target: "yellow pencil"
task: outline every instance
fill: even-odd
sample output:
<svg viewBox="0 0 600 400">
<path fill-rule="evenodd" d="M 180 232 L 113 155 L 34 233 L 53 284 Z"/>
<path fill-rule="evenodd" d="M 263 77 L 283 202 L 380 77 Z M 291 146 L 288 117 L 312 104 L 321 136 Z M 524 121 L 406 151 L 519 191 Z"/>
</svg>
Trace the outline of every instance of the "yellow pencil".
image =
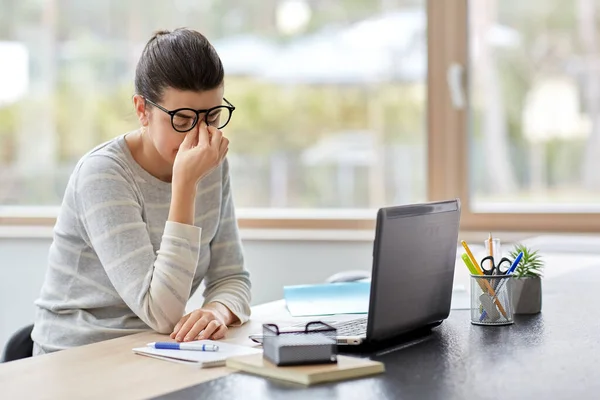
<svg viewBox="0 0 600 400">
<path fill-rule="evenodd" d="M 483 271 L 480 266 L 467 244 L 463 239 L 461 243 L 472 263 L 476 269 L 479 275 L 483 275 Z"/>
<path fill-rule="evenodd" d="M 497 306 L 499 310 L 506 319 L 507 317 L 506 312 L 499 301 L 494 290 L 491 286 L 488 281 L 484 279 L 483 283 L 489 294 L 494 298 L 495 298 L 494 302 Z M 483 271 L 477 262 L 473 254 L 467 244 L 463 239 L 461 243 L 473 265 L 476 268 L 478 275 L 484 275 Z"/>
</svg>

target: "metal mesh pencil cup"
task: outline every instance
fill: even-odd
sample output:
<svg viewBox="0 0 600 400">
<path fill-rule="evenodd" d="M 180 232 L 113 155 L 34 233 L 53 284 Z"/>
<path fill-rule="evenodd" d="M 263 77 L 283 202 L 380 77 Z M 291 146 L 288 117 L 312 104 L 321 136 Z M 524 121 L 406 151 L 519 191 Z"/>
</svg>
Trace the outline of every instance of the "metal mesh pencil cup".
<svg viewBox="0 0 600 400">
<path fill-rule="evenodd" d="M 513 318 L 512 289 L 512 275 L 471 275 L 471 298 L 470 303 L 471 323 L 477 325 L 508 325 L 514 322 Z"/>
<path fill-rule="evenodd" d="M 337 332 L 335 328 L 325 323 L 318 321 L 307 323 L 304 329 L 292 331 L 280 331 L 276 324 L 263 324 L 263 357 L 278 366 L 312 364 L 337 363 Z"/>
</svg>

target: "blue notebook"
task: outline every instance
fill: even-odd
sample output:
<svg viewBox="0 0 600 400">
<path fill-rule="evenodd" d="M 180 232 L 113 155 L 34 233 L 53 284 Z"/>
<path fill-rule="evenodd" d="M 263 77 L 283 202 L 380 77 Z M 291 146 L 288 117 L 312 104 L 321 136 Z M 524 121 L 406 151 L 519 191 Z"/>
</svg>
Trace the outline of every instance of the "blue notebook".
<svg viewBox="0 0 600 400">
<path fill-rule="evenodd" d="M 355 282 L 324 284 L 284 286 L 284 296 L 287 308 L 291 315 L 295 317 L 308 316 L 318 316 L 338 314 L 357 314 L 368 313 L 370 290 L 370 281 L 359 281 Z M 469 293 L 465 288 L 455 287 L 452 294 L 451 309 L 470 309 L 470 300 Z"/>
<path fill-rule="evenodd" d="M 332 283 L 321 284 L 284 286 L 284 296 L 287 308 L 291 315 L 295 317 L 306 316 L 315 316 L 339 314 L 355 314 L 368 313 L 370 289 L 370 281 L 358 281 L 354 282 Z"/>
</svg>

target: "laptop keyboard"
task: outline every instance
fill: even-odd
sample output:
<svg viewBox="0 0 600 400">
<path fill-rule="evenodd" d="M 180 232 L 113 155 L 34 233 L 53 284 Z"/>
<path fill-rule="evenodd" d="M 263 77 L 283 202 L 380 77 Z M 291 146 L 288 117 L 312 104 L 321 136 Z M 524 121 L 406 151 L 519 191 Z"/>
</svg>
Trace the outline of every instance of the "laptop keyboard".
<svg viewBox="0 0 600 400">
<path fill-rule="evenodd" d="M 354 319 L 346 321 L 323 321 L 337 329 L 337 336 L 364 336 L 366 333 L 367 321 L 367 317 L 361 317 L 363 318 Z M 304 328 L 305 323 L 300 323 L 292 325 L 295 328 Z"/>
<path fill-rule="evenodd" d="M 366 334 L 367 320 L 367 316 L 362 318 L 356 319 L 348 321 L 338 321 L 334 324 L 330 324 L 337 329 L 337 336 L 363 336 Z"/>
</svg>

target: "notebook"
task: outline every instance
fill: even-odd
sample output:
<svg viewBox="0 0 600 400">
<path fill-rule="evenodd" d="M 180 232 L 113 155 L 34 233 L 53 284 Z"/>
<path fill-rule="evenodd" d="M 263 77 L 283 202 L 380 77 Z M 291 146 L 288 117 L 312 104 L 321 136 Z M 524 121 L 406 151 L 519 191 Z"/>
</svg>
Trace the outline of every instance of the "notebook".
<svg viewBox="0 0 600 400">
<path fill-rule="evenodd" d="M 321 364 L 294 366 L 277 366 L 263 358 L 263 354 L 256 354 L 254 355 L 240 356 L 227 359 L 226 366 L 232 369 L 270 378 L 298 383 L 304 385 L 310 385 L 327 382 L 337 381 L 383 373 L 385 370 L 384 364 L 380 362 L 367 359 L 338 355 L 336 364 Z"/>
<path fill-rule="evenodd" d="M 259 354 L 262 358 L 262 349 L 255 348 L 228 343 L 220 341 L 205 340 L 193 341 L 199 344 L 214 344 L 219 346 L 219 351 L 215 352 L 182 350 L 173 350 L 157 349 L 149 347 L 144 347 L 134 348 L 133 352 L 137 354 L 174 362 L 196 366 L 202 368 L 225 366 L 227 358 L 237 356 Z"/>
</svg>

